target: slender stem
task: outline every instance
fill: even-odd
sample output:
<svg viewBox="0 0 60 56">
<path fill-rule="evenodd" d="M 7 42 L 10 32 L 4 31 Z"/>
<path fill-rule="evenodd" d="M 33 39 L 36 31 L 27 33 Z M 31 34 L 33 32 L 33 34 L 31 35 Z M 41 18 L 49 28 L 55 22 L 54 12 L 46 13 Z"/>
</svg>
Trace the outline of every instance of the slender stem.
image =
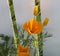
<svg viewBox="0 0 60 56">
<path fill-rule="evenodd" d="M 18 33 L 17 25 L 16 20 L 14 8 L 13 4 L 13 0 L 8 0 L 10 10 L 12 23 L 13 24 L 14 36 L 14 40 L 16 48 L 17 48 L 18 44 L 19 44 Z M 18 51 L 19 50 L 15 51 L 18 52 Z M 17 55 L 16 54 L 16 56 L 17 56 Z"/>
<path fill-rule="evenodd" d="M 36 56 L 36 48 L 35 46 L 34 55 L 35 56 Z"/>
<path fill-rule="evenodd" d="M 14 40 L 16 44 L 16 46 L 19 42 L 18 39 L 19 41 L 18 36 L 18 32 L 16 20 L 14 8 L 13 4 L 13 0 L 8 0 L 10 10 L 12 22 L 14 31 Z"/>
<path fill-rule="evenodd" d="M 43 56 L 43 39 L 42 34 L 39 34 L 38 37 L 38 44 L 39 52 L 39 56 Z"/>
<path fill-rule="evenodd" d="M 40 34 L 38 34 L 38 44 L 39 52 L 39 56 L 43 56 L 43 40 L 42 33 Z M 35 5 L 39 6 L 38 7 L 38 10 L 39 12 L 37 16 L 36 15 L 36 20 L 40 22 L 41 22 L 41 13 L 40 4 L 40 0 L 35 0 Z"/>
<path fill-rule="evenodd" d="M 14 34 L 14 40 L 16 48 L 17 48 L 17 47 L 19 43 L 18 32 L 16 20 L 14 8 L 13 4 L 13 0 L 8 0 L 9 8 L 10 8 L 11 18 L 13 26 Z M 18 52 L 18 51 L 19 50 L 15 51 Z M 17 54 L 15 55 L 17 56 Z"/>
</svg>

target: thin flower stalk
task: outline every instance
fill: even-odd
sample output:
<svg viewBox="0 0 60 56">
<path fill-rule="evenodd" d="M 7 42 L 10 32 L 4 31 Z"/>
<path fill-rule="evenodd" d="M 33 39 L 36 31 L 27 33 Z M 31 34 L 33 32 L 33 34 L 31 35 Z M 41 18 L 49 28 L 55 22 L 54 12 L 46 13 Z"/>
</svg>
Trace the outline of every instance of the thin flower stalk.
<svg viewBox="0 0 60 56">
<path fill-rule="evenodd" d="M 13 4 L 13 0 L 8 0 L 9 7 L 11 15 L 12 24 L 13 24 L 14 36 L 14 40 L 16 48 L 17 48 L 18 43 L 19 45 L 18 33 L 17 25 L 16 20 L 14 8 Z"/>
<path fill-rule="evenodd" d="M 13 0 L 8 0 L 10 10 L 12 22 L 13 26 L 14 34 L 14 40 L 17 46 L 18 42 L 19 44 L 18 37 L 18 31 L 17 26 L 15 13 L 13 4 Z"/>
<path fill-rule="evenodd" d="M 42 33 L 40 34 L 38 34 L 38 44 L 39 52 L 39 56 L 43 56 L 43 40 Z M 36 20 L 40 22 L 41 22 L 41 13 L 40 4 L 40 0 L 35 0 L 35 6 L 38 6 L 38 15 L 36 16 Z"/>
</svg>

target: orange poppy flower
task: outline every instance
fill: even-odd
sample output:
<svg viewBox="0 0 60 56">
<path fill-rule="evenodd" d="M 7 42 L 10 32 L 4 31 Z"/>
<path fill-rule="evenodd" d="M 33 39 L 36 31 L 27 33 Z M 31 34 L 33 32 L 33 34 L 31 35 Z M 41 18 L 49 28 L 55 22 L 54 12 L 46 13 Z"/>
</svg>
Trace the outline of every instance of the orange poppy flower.
<svg viewBox="0 0 60 56">
<path fill-rule="evenodd" d="M 37 4 L 34 8 L 34 15 L 36 16 L 38 13 L 38 8 Z"/>
<path fill-rule="evenodd" d="M 27 46 L 25 47 L 21 46 L 23 45 L 18 45 L 18 48 L 19 52 L 28 52 L 30 49 L 31 48 Z"/>
<path fill-rule="evenodd" d="M 43 23 L 43 24 L 45 27 L 48 23 L 49 19 L 47 18 L 46 17 Z"/>
<path fill-rule="evenodd" d="M 31 56 L 29 52 L 30 48 L 31 47 L 26 46 L 26 47 L 21 46 L 23 45 L 18 45 L 18 56 Z"/>
<path fill-rule="evenodd" d="M 26 22 L 23 26 L 26 31 L 30 34 L 38 34 L 42 32 L 43 28 L 43 27 L 42 23 L 35 20 L 36 19 L 32 19 L 28 22 Z"/>
</svg>

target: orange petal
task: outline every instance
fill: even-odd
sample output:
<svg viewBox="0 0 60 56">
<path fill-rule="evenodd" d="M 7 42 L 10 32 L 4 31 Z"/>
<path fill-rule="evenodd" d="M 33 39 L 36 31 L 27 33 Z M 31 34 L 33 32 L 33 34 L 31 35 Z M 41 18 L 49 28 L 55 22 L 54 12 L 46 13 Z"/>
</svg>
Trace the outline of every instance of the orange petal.
<svg viewBox="0 0 60 56">
<path fill-rule="evenodd" d="M 28 22 L 24 23 L 23 28 L 26 29 L 28 28 L 28 23 L 26 23 Z"/>
<path fill-rule="evenodd" d="M 32 30 L 32 34 L 36 34 L 41 33 L 42 29 L 43 31 L 43 27 L 42 23 L 39 22 L 35 20 L 33 22 L 32 28 L 31 32 Z"/>
<path fill-rule="evenodd" d="M 17 56 L 32 56 L 28 53 L 21 52 L 17 54 L 19 55 Z"/>
<path fill-rule="evenodd" d="M 22 52 L 23 50 L 23 46 L 22 45 L 18 45 L 18 52 Z"/>
<path fill-rule="evenodd" d="M 23 27 L 29 34 L 30 32 L 29 25 L 27 21 L 26 23 L 24 23 Z"/>
<path fill-rule="evenodd" d="M 18 52 L 29 52 L 30 48 L 29 46 L 23 47 L 22 45 L 18 45 Z"/>
<path fill-rule="evenodd" d="M 28 26 L 31 31 L 32 29 L 32 27 L 34 19 L 33 18 L 28 22 Z"/>
</svg>

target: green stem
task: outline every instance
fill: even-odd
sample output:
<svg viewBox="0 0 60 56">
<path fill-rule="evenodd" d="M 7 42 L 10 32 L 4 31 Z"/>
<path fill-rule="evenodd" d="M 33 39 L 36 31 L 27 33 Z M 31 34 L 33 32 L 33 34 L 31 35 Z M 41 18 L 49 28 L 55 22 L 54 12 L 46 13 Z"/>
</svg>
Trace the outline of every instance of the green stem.
<svg viewBox="0 0 60 56">
<path fill-rule="evenodd" d="M 35 46 L 34 55 L 35 56 L 36 56 L 36 48 Z"/>
<path fill-rule="evenodd" d="M 43 56 L 43 40 L 42 33 L 38 35 L 38 44 L 39 52 L 39 56 Z"/>
<path fill-rule="evenodd" d="M 14 40 L 17 46 L 18 42 L 19 44 L 18 37 L 18 32 L 16 20 L 14 8 L 13 4 L 13 0 L 8 0 L 9 4 L 10 11 L 11 15 L 12 22 L 14 31 Z"/>
<path fill-rule="evenodd" d="M 14 8 L 13 4 L 13 0 L 8 0 L 9 8 L 10 8 L 11 18 L 13 26 L 14 34 L 14 40 L 16 48 L 17 48 L 18 43 L 19 45 L 18 33 L 17 25 L 16 20 Z"/>
<path fill-rule="evenodd" d="M 39 52 L 39 56 L 43 56 L 43 40 L 42 33 L 40 34 L 38 34 L 38 44 Z M 40 0 L 35 0 L 35 5 L 39 6 L 38 7 L 38 10 L 39 12 L 37 16 L 36 15 L 36 20 L 40 22 L 41 22 L 41 13 L 40 4 Z"/>
</svg>

